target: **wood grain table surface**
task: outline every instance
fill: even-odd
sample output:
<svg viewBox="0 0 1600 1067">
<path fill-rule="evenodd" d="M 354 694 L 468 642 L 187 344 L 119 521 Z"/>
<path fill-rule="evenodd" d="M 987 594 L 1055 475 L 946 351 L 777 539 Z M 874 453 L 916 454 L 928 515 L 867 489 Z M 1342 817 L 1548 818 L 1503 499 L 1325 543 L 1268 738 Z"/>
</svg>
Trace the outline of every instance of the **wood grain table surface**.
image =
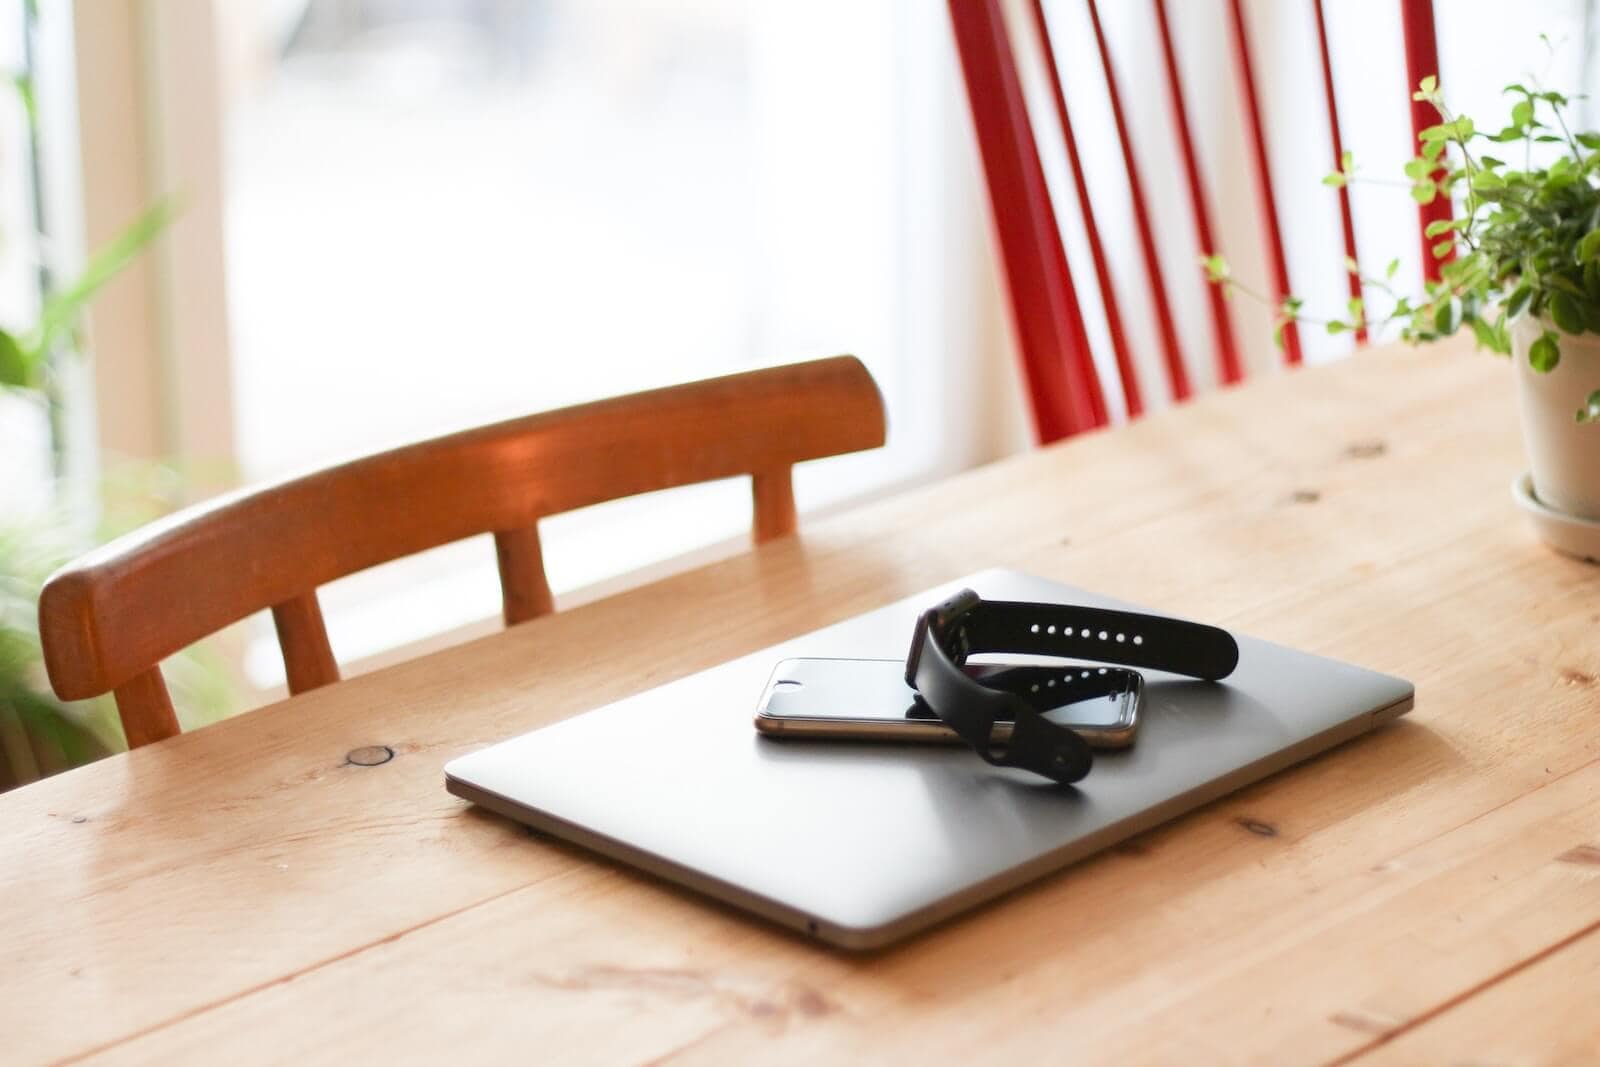
<svg viewBox="0 0 1600 1067">
<path fill-rule="evenodd" d="M 1509 372 L 1500 361 L 1447 344 L 1430 350 L 1380 349 L 1330 367 L 1272 376 L 1119 429 L 1028 454 L 822 520 L 747 554 L 303 696 L 0 796 L 0 1062 L 643 1062 L 1600 1063 L 1600 569 L 1543 548 L 1512 505 L 1507 487 L 1522 464 Z M 991 565 L 1010 566 L 1411 679 L 1418 703 L 1406 720 L 1242 791 L 888 951 L 844 955 L 474 809 L 444 792 L 442 765 L 456 755 L 702 669 Z M 383 745 L 395 756 L 373 767 L 347 757 Z"/>
</svg>

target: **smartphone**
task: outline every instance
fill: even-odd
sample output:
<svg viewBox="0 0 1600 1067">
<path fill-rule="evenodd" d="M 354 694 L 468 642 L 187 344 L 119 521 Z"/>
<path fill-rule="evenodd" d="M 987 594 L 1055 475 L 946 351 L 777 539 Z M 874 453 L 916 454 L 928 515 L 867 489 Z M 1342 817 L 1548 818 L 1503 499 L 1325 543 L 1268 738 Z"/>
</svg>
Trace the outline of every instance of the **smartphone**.
<svg viewBox="0 0 1600 1067">
<path fill-rule="evenodd" d="M 904 660 L 829 658 L 792 658 L 780 662 L 769 679 L 754 719 L 757 731 L 771 737 L 909 742 L 958 742 L 960 737 L 933 714 L 904 680 Z M 978 664 L 965 667 L 968 674 L 986 685 L 1014 691 L 1041 709 L 1049 720 L 1067 725 L 1097 748 L 1121 748 L 1132 744 L 1138 729 L 1143 690 L 1143 675 L 1125 668 L 1084 665 L 1036 666 Z M 999 723 L 995 740 L 1004 742 L 1009 733 L 1008 724 Z"/>
</svg>

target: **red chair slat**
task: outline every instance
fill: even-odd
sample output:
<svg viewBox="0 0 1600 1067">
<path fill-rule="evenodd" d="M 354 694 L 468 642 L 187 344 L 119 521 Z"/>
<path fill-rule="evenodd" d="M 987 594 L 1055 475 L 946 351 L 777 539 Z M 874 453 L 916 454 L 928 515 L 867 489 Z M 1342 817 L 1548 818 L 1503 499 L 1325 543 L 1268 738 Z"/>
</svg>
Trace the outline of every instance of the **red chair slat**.
<svg viewBox="0 0 1600 1067">
<path fill-rule="evenodd" d="M 1040 439 L 1046 441 L 1107 423 L 1106 406 L 1035 137 L 1023 85 L 1000 0 L 947 0 L 983 166 L 1029 393 Z M 1131 219 L 1145 278 L 1139 307 L 1151 307 L 1160 357 L 1176 400 L 1190 396 L 1192 388 L 1128 119 L 1123 88 L 1150 82 L 1145 70 L 1126 83 L 1118 76 L 1097 0 L 1083 0 L 1100 62 L 1130 199 Z M 1117 297 L 1105 230 L 1090 200 L 1083 151 L 1073 126 L 1044 0 L 1026 0 L 1024 6 L 1046 68 L 1051 117 L 1059 126 L 1103 307 L 1128 414 L 1137 416 L 1150 404 L 1139 380 L 1122 301 Z M 1279 300 L 1287 298 L 1291 289 L 1253 55 L 1241 0 L 1228 0 L 1227 29 L 1234 58 L 1271 290 Z M 1152 0 L 1167 97 L 1197 242 L 1204 253 L 1220 252 L 1191 123 L 1166 0 Z M 1408 78 L 1413 83 L 1438 70 L 1432 11 L 1428 0 L 1401 0 Z M 1225 384 L 1243 379 L 1243 362 L 1223 290 L 1205 286 L 1220 377 Z M 1323 94 L 1335 162 L 1343 155 L 1343 139 L 1323 0 L 1312 0 Z M 1354 214 L 1347 190 L 1338 196 L 1344 255 L 1356 258 Z M 1295 365 L 1303 361 L 1300 334 L 1292 322 L 1283 329 L 1285 361 Z M 1435 118 L 1424 104 L 1412 107 L 1413 137 Z M 1450 204 L 1441 201 L 1422 209 L 1422 223 L 1449 216 Z M 1438 266 L 1423 240 L 1424 268 L 1437 278 Z M 1361 295 L 1359 278 L 1348 283 L 1351 296 Z"/>
<path fill-rule="evenodd" d="M 1118 81 L 1099 15 L 1096 0 L 1086 0 L 1109 97 L 1115 126 L 1124 164 L 1138 239 L 1162 347 L 1162 355 L 1173 397 L 1180 401 L 1192 396 L 1192 389 L 1180 346 L 1147 207 L 1142 183 L 1124 113 Z"/>
<path fill-rule="evenodd" d="M 1189 115 L 1172 38 L 1165 0 L 1154 0 L 1154 10 L 1163 57 L 1168 95 L 1190 197 L 1192 214 L 1198 245 L 1205 255 L 1218 251 L 1211 220 L 1207 197 L 1192 136 Z M 1219 286 L 1206 284 L 1207 293 L 1222 382 L 1233 385 L 1243 379 L 1243 370 L 1225 294 Z"/>
<path fill-rule="evenodd" d="M 1038 435 L 1043 443 L 1106 424 L 1107 413 L 1031 127 L 999 0 L 949 0 L 949 10 L 984 169 Z"/>
<path fill-rule="evenodd" d="M 1105 315 L 1107 327 L 1123 390 L 1125 407 L 1130 418 L 1143 412 L 1142 395 L 1126 339 L 1120 307 L 1088 191 L 1081 158 L 1067 107 L 1054 47 L 1041 0 L 1031 0 L 1030 14 L 1045 57 L 1051 91 L 1067 154 L 1072 177 Z"/>
<path fill-rule="evenodd" d="M 1256 176 L 1269 267 L 1276 296 L 1280 301 L 1292 293 L 1279 222 L 1251 53 L 1241 0 L 1230 0 L 1228 9 L 1230 29 L 1244 100 L 1252 160 Z M 1290 364 L 1301 364 L 1302 356 L 1297 326 L 1290 321 L 1283 327 L 1282 338 L 1284 354 Z"/>
<path fill-rule="evenodd" d="M 1426 77 L 1440 75 L 1432 0 L 1400 0 L 1408 95 Z M 1431 249 L 1433 241 L 1426 236 L 1426 228 L 1430 223 L 1450 219 L 1453 207 L 1447 199 L 1436 199 L 1431 203 L 1419 206 L 1419 230 L 1422 270 L 1428 281 L 1439 281 L 1441 266 L 1452 258 L 1454 254 L 1435 259 Z M 1422 130 L 1437 123 L 1439 116 L 1431 104 L 1421 101 L 1411 100 L 1410 107 L 1414 152 L 1421 152 L 1420 134 Z"/>
<path fill-rule="evenodd" d="M 1341 168 L 1344 151 L 1342 140 L 1324 10 L 1324 0 L 1314 0 L 1313 6 L 1324 93 L 1335 170 Z M 1349 260 L 1359 262 L 1356 244 L 1349 188 L 1346 184 L 1337 189 L 1345 254 Z M 1362 297 L 1362 285 L 1356 273 L 1347 273 L 1350 298 L 1356 300 Z M 1365 325 L 1355 330 L 1355 340 L 1362 344 L 1368 339 Z"/>
</svg>

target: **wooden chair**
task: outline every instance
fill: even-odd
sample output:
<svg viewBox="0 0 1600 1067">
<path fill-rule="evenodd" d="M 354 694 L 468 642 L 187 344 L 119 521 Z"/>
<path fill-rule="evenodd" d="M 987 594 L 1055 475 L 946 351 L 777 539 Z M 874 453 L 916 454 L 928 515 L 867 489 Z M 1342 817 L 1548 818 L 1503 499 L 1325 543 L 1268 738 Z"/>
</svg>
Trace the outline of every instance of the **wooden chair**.
<svg viewBox="0 0 1600 1067">
<path fill-rule="evenodd" d="M 747 474 L 752 480 L 754 541 L 761 542 L 789 534 L 797 527 L 790 468 L 799 461 L 877 447 L 886 439 L 883 405 L 873 379 L 857 359 L 843 356 L 687 384 L 519 418 L 395 449 L 191 507 L 116 540 L 63 567 L 45 584 L 40 600 L 40 630 L 49 681 L 62 699 L 86 699 L 113 691 L 130 748 L 172 736 L 180 731 L 159 665 L 166 656 L 256 611 L 271 608 L 292 694 L 339 680 L 317 598 L 318 585 L 412 553 L 486 532 L 494 536 L 508 626 L 553 610 L 536 522 L 542 517 L 643 492 Z"/>
<path fill-rule="evenodd" d="M 947 0 L 986 180 L 1037 435 L 1043 443 L 1107 424 L 1110 418 L 1044 173 L 1016 59 L 1001 0 Z M 1132 203 L 1134 227 L 1170 393 L 1179 402 L 1192 393 L 1169 295 L 1167 271 L 1161 260 L 1124 111 L 1122 85 L 1112 63 L 1096 0 L 1061 0 L 1065 3 L 1086 3 Z M 1028 25 L 1044 58 L 1053 114 L 1064 145 L 1128 416 L 1138 417 L 1145 405 L 1124 329 L 1124 321 L 1086 184 L 1042 0 L 1023 0 Z M 1272 284 L 1280 299 L 1291 292 L 1278 219 L 1250 45 L 1240 0 L 1227 0 L 1227 16 L 1234 63 L 1242 91 L 1245 130 Z M 1169 0 L 1147 0 L 1161 70 L 1140 71 L 1137 84 L 1163 84 L 1187 188 L 1193 227 L 1202 251 L 1216 251 L 1208 197 L 1199 168 L 1168 12 Z M 1409 87 L 1439 72 L 1431 0 L 1399 0 Z M 1207 298 L 1221 382 L 1239 382 L 1244 372 L 1222 292 L 1212 284 Z M 1322 0 L 1309 0 L 1319 46 L 1321 83 L 1332 140 L 1328 170 L 1337 169 L 1343 149 Z M 1430 221 L 1449 217 L 1449 203 L 1437 200 L 1420 208 L 1418 233 L 1425 273 L 1434 280 L 1439 266 L 1422 231 Z M 1357 258 L 1348 189 L 1339 190 L 1344 256 Z M 1413 137 L 1438 119 L 1426 103 L 1408 102 Z M 1292 323 L 1283 333 L 1285 356 L 1291 365 L 1301 362 L 1300 340 Z M 1197 268 L 1182 271 L 1192 283 L 1205 284 Z M 1359 282 L 1351 278 L 1351 296 L 1360 296 Z"/>
</svg>

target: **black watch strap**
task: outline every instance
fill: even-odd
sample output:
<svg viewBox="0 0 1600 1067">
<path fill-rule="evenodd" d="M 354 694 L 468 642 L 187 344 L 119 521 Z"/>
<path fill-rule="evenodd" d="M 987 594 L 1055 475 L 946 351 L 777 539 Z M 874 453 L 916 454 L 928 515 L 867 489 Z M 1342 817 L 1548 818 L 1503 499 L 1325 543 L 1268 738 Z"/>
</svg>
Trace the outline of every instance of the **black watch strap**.
<svg viewBox="0 0 1600 1067">
<path fill-rule="evenodd" d="M 1080 606 L 1027 602 L 982 600 L 955 624 L 966 654 L 989 652 L 1041 654 L 1154 669 L 1208 680 L 1227 678 L 1237 666 L 1239 651 L 1233 635 L 1217 627 L 1165 617 Z"/>
<path fill-rule="evenodd" d="M 976 669 L 969 664 L 962 671 L 987 688 L 1013 693 L 1043 714 L 1048 714 L 1064 704 L 1126 693 L 1128 670 L 1102 667 L 1097 670 L 1072 664 L 1051 666 L 988 664 Z M 909 718 L 938 719 L 919 697 L 913 708 L 907 711 Z"/>
<path fill-rule="evenodd" d="M 1233 636 L 1216 627 L 1153 615 L 1071 605 L 1010 601 L 986 601 L 969 588 L 931 608 L 919 618 L 906 667 L 906 683 L 916 689 L 930 709 L 987 761 L 996 765 L 1021 767 L 1067 784 L 1085 776 L 1093 760 L 1088 744 L 1071 729 L 1047 720 L 1018 695 L 989 688 L 965 675 L 961 667 L 973 653 L 1014 653 L 1046 655 L 1149 668 L 1215 681 L 1232 674 L 1240 656 Z M 993 742 L 994 724 L 1009 718 L 1016 722 L 1008 745 Z"/>
<path fill-rule="evenodd" d="M 935 639 L 925 641 L 913 675 L 907 678 L 931 710 L 986 761 L 994 765 L 1023 768 L 1067 785 L 1085 777 L 1093 763 L 1092 749 L 1084 739 L 1068 727 L 1047 720 L 1019 695 L 1002 689 L 991 688 L 967 676 Z M 1009 739 L 1003 744 L 994 741 L 996 723 L 1012 723 Z"/>
</svg>

